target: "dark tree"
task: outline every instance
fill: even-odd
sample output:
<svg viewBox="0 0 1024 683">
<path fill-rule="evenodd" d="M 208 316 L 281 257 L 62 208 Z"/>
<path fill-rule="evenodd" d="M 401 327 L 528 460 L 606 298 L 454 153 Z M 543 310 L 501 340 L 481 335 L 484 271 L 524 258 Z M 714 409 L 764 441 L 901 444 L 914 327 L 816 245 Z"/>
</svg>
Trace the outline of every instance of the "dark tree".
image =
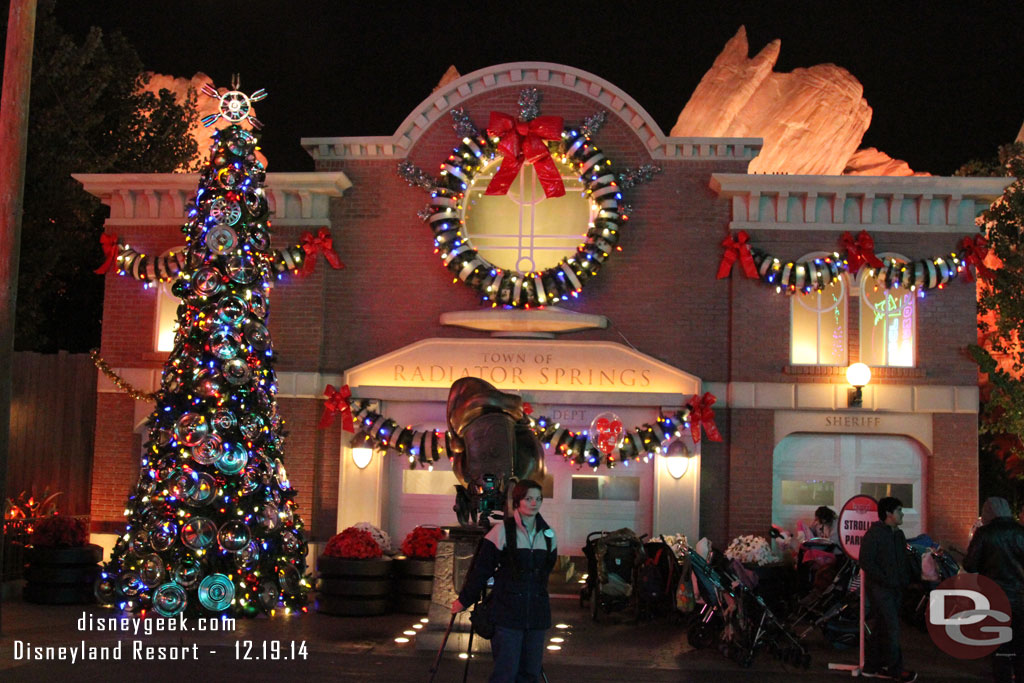
<svg viewBox="0 0 1024 683">
<path fill-rule="evenodd" d="M 1024 144 L 1014 143 L 1000 147 L 996 159 L 970 162 L 958 171 L 958 175 L 1010 176 L 1017 178 L 983 216 L 985 232 L 991 252 L 1000 262 L 989 281 L 979 280 L 979 344 L 971 347 L 969 351 L 986 377 L 982 384 L 982 406 L 979 428 L 982 435 L 982 495 L 1001 495 L 1019 503 L 1024 497 L 1024 359 L 1024 269 Z"/>
<path fill-rule="evenodd" d="M 158 95 L 140 90 L 147 80 L 135 50 L 119 33 L 106 36 L 95 27 L 79 42 L 63 32 L 55 20 L 52 0 L 42 0 L 38 10 L 31 90 L 29 132 L 15 337 L 16 349 L 50 351 L 61 349 L 80 352 L 98 345 L 102 312 L 103 278 L 91 272 L 103 259 L 98 240 L 107 211 L 97 199 L 87 194 L 70 175 L 76 173 L 169 172 L 193 162 L 199 155 L 188 129 L 196 117 L 194 96 L 184 103 L 176 103 L 174 94 L 162 89 Z"/>
</svg>

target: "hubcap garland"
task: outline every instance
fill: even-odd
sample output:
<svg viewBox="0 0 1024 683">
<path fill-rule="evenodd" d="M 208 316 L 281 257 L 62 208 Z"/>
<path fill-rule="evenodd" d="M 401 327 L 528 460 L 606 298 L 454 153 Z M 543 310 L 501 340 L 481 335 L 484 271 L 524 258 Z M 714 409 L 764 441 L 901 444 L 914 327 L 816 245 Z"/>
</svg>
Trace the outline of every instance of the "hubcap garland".
<svg viewBox="0 0 1024 683">
<path fill-rule="evenodd" d="M 589 199 L 596 204 L 597 214 L 587 229 L 585 241 L 553 267 L 538 272 L 523 272 L 498 268 L 481 255 L 462 232 L 466 192 L 476 174 L 490 161 L 498 155 L 497 138 L 481 134 L 465 136 L 441 167 L 440 176 L 432 188 L 427 220 L 434 234 L 434 243 L 445 267 L 464 283 L 480 292 L 485 302 L 510 308 L 529 308 L 546 306 L 577 297 L 585 284 L 597 274 L 604 263 L 618 247 L 620 232 L 628 220 L 628 214 L 612 163 L 581 129 L 566 127 L 559 140 L 547 143 L 552 155 L 573 168 L 579 175 Z"/>
</svg>

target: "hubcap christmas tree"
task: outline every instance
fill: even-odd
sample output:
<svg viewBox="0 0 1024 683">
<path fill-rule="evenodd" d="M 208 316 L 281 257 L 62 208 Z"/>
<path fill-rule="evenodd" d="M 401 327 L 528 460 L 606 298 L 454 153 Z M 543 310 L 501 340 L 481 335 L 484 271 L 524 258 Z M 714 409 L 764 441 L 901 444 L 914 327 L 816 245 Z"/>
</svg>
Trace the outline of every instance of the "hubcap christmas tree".
<svg viewBox="0 0 1024 683">
<path fill-rule="evenodd" d="M 220 114 L 232 124 L 214 133 L 209 162 L 202 171 L 196 198 L 183 229 L 187 242 L 187 266 L 171 290 L 180 298 L 174 347 L 165 365 L 155 410 L 150 417 L 138 483 L 125 508 L 128 521 L 96 586 L 99 601 L 129 610 L 150 609 L 166 617 L 181 613 L 253 615 L 278 609 L 304 610 L 309 586 L 305 578 L 307 544 L 283 463 L 284 422 L 277 411 L 274 354 L 266 324 L 272 263 L 267 201 L 263 191 L 265 168 L 257 158 L 257 136 L 236 124 L 244 118 L 252 119 L 251 107 L 222 106 Z M 231 91 L 220 96 L 210 85 L 203 90 L 229 104 L 263 99 L 264 91 L 248 98 L 238 91 L 237 76 Z"/>
</svg>

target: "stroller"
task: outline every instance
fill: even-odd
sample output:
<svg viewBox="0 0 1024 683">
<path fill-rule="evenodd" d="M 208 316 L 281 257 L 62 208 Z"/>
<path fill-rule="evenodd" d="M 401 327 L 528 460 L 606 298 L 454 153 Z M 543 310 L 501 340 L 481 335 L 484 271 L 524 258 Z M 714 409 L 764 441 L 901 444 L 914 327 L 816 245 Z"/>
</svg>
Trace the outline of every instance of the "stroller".
<svg viewBox="0 0 1024 683">
<path fill-rule="evenodd" d="M 649 541 L 643 544 L 644 558 L 638 570 L 636 586 L 640 617 L 647 619 L 669 615 L 675 612 L 675 596 L 679 583 L 682 569 L 671 547 L 663 540 Z"/>
<path fill-rule="evenodd" d="M 801 639 L 816 627 L 820 629 L 826 640 L 837 650 L 856 646 L 859 638 L 859 565 L 844 554 L 836 554 L 834 563 L 818 569 L 816 575 L 810 570 L 814 559 L 804 562 L 805 558 L 814 555 L 810 551 L 819 551 L 833 552 L 833 544 L 810 541 L 802 544 L 799 558 L 805 593 L 801 599 L 790 625 Z"/>
<path fill-rule="evenodd" d="M 630 529 L 624 528 L 614 532 L 598 531 L 588 534 L 583 551 L 587 559 L 588 572 L 586 582 L 580 593 L 580 604 L 583 608 L 589 603 L 592 618 L 597 621 L 602 610 L 607 614 L 613 611 L 632 609 L 639 618 L 639 600 L 635 589 L 639 569 L 644 559 L 644 548 L 642 540 Z"/>
<path fill-rule="evenodd" d="M 809 666 L 810 656 L 798 638 L 778 620 L 759 595 L 727 571 L 714 568 L 696 551 L 688 549 L 694 579 L 703 603 L 698 620 L 692 625 L 688 634 L 688 642 L 697 649 L 706 647 L 720 638 L 723 652 L 744 667 L 751 666 L 758 651 L 764 648 L 787 663 L 805 667 Z"/>
<path fill-rule="evenodd" d="M 952 557 L 951 552 L 944 550 L 926 534 L 922 534 L 906 541 L 912 564 L 920 570 L 920 579 L 913 580 L 905 592 L 902 613 L 904 620 L 922 630 L 927 630 L 926 615 L 930 593 L 939 583 L 959 573 L 961 565 Z"/>
</svg>

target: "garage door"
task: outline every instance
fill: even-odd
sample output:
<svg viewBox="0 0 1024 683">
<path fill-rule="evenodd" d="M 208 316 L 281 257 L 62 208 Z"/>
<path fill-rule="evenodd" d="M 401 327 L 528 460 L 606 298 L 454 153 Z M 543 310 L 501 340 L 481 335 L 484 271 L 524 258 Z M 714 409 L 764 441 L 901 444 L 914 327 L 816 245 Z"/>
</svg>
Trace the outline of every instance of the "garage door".
<svg viewBox="0 0 1024 683">
<path fill-rule="evenodd" d="M 560 554 L 581 555 L 587 534 L 592 531 L 611 530 L 628 527 L 640 534 L 651 533 L 654 464 L 636 463 L 611 469 L 602 468 L 595 472 L 589 468 L 581 469 L 558 456 L 548 456 L 547 461 L 547 476 L 543 483 L 545 498 L 541 513 L 559 535 Z M 410 469 L 405 458 L 390 456 L 390 522 L 387 526 L 398 542 L 417 524 L 456 525 L 458 520 L 452 510 L 456 480 L 447 459 L 436 463 L 434 470 Z"/>
<path fill-rule="evenodd" d="M 773 523 L 793 531 L 801 520 L 806 524 L 813 520 L 814 510 L 821 505 L 826 505 L 837 511 L 853 495 L 864 493 L 879 498 L 890 495 L 898 498 L 905 504 L 903 529 L 908 539 L 928 529 L 924 514 L 927 492 L 924 488 L 926 460 L 926 451 L 918 442 L 908 437 L 887 435 L 790 434 L 775 447 L 773 459 L 772 509 Z"/>
</svg>

